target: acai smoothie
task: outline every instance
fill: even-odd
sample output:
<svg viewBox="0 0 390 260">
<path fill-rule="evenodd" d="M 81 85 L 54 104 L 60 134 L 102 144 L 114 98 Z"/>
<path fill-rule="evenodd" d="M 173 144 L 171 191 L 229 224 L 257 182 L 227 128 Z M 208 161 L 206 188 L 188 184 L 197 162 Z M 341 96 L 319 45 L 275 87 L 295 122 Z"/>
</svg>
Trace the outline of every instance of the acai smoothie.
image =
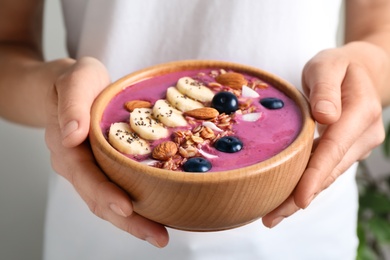
<svg viewBox="0 0 390 260">
<path fill-rule="evenodd" d="M 102 117 L 101 128 L 109 143 L 120 152 L 132 159 L 151 166 L 171 170 L 189 172 L 217 172 L 245 167 L 266 160 L 279 153 L 294 141 L 301 129 L 302 123 L 302 116 L 299 108 L 292 99 L 270 84 L 251 75 L 219 69 L 212 69 L 175 72 L 143 80 L 125 88 L 110 101 Z"/>
</svg>

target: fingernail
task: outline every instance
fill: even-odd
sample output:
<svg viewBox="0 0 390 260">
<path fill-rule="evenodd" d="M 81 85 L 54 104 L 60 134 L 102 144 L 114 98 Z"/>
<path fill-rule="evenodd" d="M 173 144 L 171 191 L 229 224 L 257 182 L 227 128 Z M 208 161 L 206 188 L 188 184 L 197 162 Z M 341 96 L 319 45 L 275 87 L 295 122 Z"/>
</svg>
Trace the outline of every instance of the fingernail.
<svg viewBox="0 0 390 260">
<path fill-rule="evenodd" d="M 124 217 L 128 217 L 127 216 L 121 208 L 116 204 L 113 203 L 109 205 L 110 209 L 115 213 L 120 216 Z"/>
<path fill-rule="evenodd" d="M 306 209 L 311 203 L 315 197 L 316 197 L 317 193 L 315 193 L 311 195 L 306 202 L 306 203 L 302 209 Z"/>
<path fill-rule="evenodd" d="M 64 128 L 62 130 L 62 138 L 65 138 L 78 129 L 79 125 L 77 121 L 73 120 L 69 122 L 64 126 Z"/>
<path fill-rule="evenodd" d="M 332 115 L 337 113 L 335 105 L 331 102 L 326 100 L 319 100 L 321 101 L 317 102 L 314 108 L 317 112 L 328 115 Z"/>
<path fill-rule="evenodd" d="M 152 245 L 158 248 L 162 248 L 161 247 L 153 237 L 146 237 L 145 240 Z"/>
<path fill-rule="evenodd" d="M 272 221 L 270 228 L 273 228 L 274 227 L 284 220 L 285 217 L 281 216 L 277 217 Z"/>
</svg>

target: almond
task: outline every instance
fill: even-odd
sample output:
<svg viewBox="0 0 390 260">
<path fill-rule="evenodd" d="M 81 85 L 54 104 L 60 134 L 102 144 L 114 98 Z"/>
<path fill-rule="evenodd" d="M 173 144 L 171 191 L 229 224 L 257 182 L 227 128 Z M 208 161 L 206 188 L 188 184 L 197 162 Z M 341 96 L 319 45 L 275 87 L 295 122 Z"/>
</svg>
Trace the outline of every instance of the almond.
<svg viewBox="0 0 390 260">
<path fill-rule="evenodd" d="M 215 80 L 222 85 L 233 88 L 234 89 L 241 90 L 242 86 L 248 84 L 248 82 L 242 74 L 234 72 L 226 72 L 228 73 L 221 74 L 216 77 Z"/>
<path fill-rule="evenodd" d="M 152 106 L 152 105 L 149 101 L 137 100 L 133 100 L 125 103 L 124 107 L 130 112 L 137 108 L 151 108 Z"/>
<path fill-rule="evenodd" d="M 161 160 L 165 161 L 172 157 L 176 154 L 178 150 L 177 146 L 174 142 L 170 141 L 166 141 L 159 144 L 153 149 L 152 156 L 154 159 Z"/>
<path fill-rule="evenodd" d="M 202 107 L 204 108 L 199 108 L 191 110 L 185 112 L 184 115 L 192 117 L 196 119 L 205 120 L 212 119 L 218 116 L 219 114 L 219 113 L 216 109 L 209 107 Z"/>
</svg>

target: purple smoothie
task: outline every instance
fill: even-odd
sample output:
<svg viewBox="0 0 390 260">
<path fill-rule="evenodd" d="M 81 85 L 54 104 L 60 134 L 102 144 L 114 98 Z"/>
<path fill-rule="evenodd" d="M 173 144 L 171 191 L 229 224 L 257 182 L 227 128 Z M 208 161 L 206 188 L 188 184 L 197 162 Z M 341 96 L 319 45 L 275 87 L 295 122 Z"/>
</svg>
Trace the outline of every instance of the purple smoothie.
<svg viewBox="0 0 390 260">
<path fill-rule="evenodd" d="M 302 116 L 300 110 L 293 100 L 280 91 L 269 84 L 265 83 L 267 87 L 257 88 L 254 90 L 261 96 L 250 100 L 255 113 L 261 113 L 261 117 L 256 122 L 249 122 L 242 119 L 242 115 L 238 114 L 233 116 L 234 122 L 231 135 L 239 138 L 243 143 L 243 147 L 241 151 L 234 153 L 228 153 L 220 152 L 210 145 L 207 145 L 201 148 L 208 153 L 217 156 L 217 158 L 208 158 L 212 165 L 211 171 L 215 172 L 240 168 L 258 163 L 267 159 L 277 154 L 283 150 L 294 141 L 300 131 L 302 124 Z M 128 101 L 133 100 L 143 100 L 151 102 L 153 104 L 159 99 L 165 98 L 166 89 L 171 86 L 175 86 L 176 82 L 182 77 L 189 76 L 207 84 L 215 79 L 209 75 L 210 70 L 201 71 L 201 77 L 198 71 L 182 71 L 155 77 L 144 80 L 126 88 L 113 98 L 106 108 L 101 121 L 101 128 L 106 137 L 110 125 L 117 122 L 129 122 L 129 112 L 124 108 L 124 104 Z M 284 105 L 281 109 L 268 109 L 260 104 L 259 100 L 268 97 L 278 98 L 283 101 Z M 143 161 L 152 157 L 150 155 L 144 156 L 139 156 L 125 155 L 137 161 Z M 151 147 L 152 147 L 164 140 L 151 141 Z M 250 81 L 256 80 L 249 75 L 244 75 Z M 194 127 L 190 125 L 181 130 L 190 129 Z M 169 132 L 174 132 L 177 128 L 169 128 Z"/>
</svg>

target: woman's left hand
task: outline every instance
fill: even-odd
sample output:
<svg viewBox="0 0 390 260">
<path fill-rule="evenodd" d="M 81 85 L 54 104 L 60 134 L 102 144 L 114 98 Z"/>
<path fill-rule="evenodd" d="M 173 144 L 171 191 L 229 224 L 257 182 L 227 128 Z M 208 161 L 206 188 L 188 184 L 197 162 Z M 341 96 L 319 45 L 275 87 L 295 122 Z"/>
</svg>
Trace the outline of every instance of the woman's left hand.
<svg viewBox="0 0 390 260">
<path fill-rule="evenodd" d="M 329 186 L 354 163 L 367 157 L 373 148 L 379 145 L 384 139 L 384 128 L 382 120 L 382 106 L 378 88 L 381 79 L 386 73 L 381 74 L 381 69 L 388 69 L 387 67 L 376 70 L 370 66 L 370 59 L 382 59 L 386 56 L 382 50 L 371 44 L 355 42 L 342 47 L 323 51 L 318 54 L 307 63 L 303 71 L 302 78 L 303 88 L 310 102 L 313 116 L 319 126 L 320 137 L 315 140 L 311 157 L 306 169 L 294 191 L 287 200 L 270 213 L 263 217 L 263 224 L 268 227 L 273 227 L 300 209 L 306 208 L 318 194 Z M 367 63 L 362 62 L 366 59 Z"/>
</svg>

